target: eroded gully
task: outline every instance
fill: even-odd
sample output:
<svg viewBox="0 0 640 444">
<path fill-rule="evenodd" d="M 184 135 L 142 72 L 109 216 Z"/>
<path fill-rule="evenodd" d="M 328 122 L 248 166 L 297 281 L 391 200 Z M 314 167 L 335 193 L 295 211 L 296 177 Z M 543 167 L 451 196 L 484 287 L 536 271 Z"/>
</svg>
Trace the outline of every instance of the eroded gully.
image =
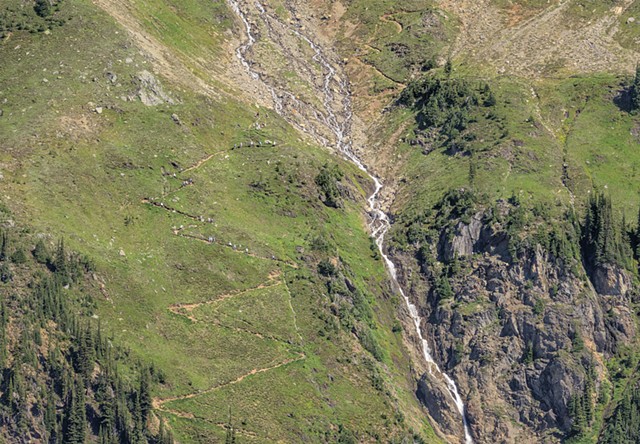
<svg viewBox="0 0 640 444">
<path fill-rule="evenodd" d="M 383 184 L 380 179 L 370 172 L 354 151 L 349 135 L 353 116 L 348 82 L 343 77 L 338 75 L 337 69 L 319 45 L 304 33 L 293 9 L 289 11 L 293 19 L 286 22 L 268 11 L 260 1 L 242 3 L 237 0 L 226 0 L 243 24 L 245 33 L 245 42 L 236 49 L 236 56 L 252 78 L 265 86 L 273 98 L 275 111 L 299 129 L 309 134 L 325 146 L 331 146 L 353 163 L 374 181 L 375 189 L 368 199 L 368 211 L 370 216 L 369 229 L 376 242 L 394 284 L 404 300 L 409 311 L 427 368 L 430 373 L 438 375 L 445 384 L 461 416 L 464 428 L 464 441 L 468 444 L 473 443 L 465 412 L 465 407 L 454 380 L 441 370 L 433 358 L 427 341 L 423 336 L 421 327 L 422 321 L 417 308 L 410 300 L 399 283 L 395 265 L 386 253 L 384 247 L 385 237 L 391 225 L 389 218 L 382 208 L 379 195 L 383 189 Z M 302 123 L 286 111 L 287 105 L 296 109 L 314 107 L 309 103 L 303 103 L 291 92 L 277 86 L 267 75 L 256 70 L 253 63 L 247 58 L 248 54 L 259 39 L 258 27 L 252 21 L 250 14 L 258 18 L 273 41 L 278 41 L 286 34 L 292 35 L 307 45 L 315 53 L 310 61 L 318 64 L 323 72 L 314 74 L 310 68 L 300 75 L 322 91 L 322 109 L 314 109 L 313 113 L 318 121 Z M 333 145 L 326 136 L 327 130 L 334 136 Z"/>
</svg>

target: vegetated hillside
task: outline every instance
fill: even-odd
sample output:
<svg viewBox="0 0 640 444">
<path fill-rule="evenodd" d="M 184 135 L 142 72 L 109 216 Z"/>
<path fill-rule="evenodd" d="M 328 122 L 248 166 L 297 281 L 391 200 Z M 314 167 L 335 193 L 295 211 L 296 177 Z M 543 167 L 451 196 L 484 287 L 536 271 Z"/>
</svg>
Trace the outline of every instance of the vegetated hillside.
<svg viewBox="0 0 640 444">
<path fill-rule="evenodd" d="M 166 429 L 164 421 L 153 413 L 151 392 L 164 378 L 162 371 L 132 355 L 130 351 L 115 342 L 101 327 L 98 315 L 94 313 L 97 299 L 101 298 L 98 282 L 91 278 L 94 268 L 90 259 L 67 250 L 62 239 L 53 247 L 48 236 L 35 237 L 25 228 L 17 228 L 4 207 L 2 213 L 4 228 L 0 234 L 0 281 L 2 285 L 0 324 L 1 390 L 2 439 L 7 442 L 81 443 L 98 439 L 100 443 L 126 442 L 167 444 L 173 442 L 171 431 Z"/>
<path fill-rule="evenodd" d="M 635 2 L 441 2 L 422 6 L 458 30 L 457 38 L 443 36 L 435 57 L 440 69 L 416 69 L 402 77 L 392 78 L 391 55 L 369 69 L 361 63 L 362 47 L 392 27 L 384 20 L 412 9 L 376 1 L 368 9 L 345 1 L 344 24 L 334 32 L 348 61 L 347 69 L 359 82 L 353 85 L 357 112 L 367 118 L 368 145 L 361 150 L 397 193 L 388 196 L 395 223 L 388 249 L 401 270 L 403 280 L 426 321 L 423 330 L 438 361 L 458 382 L 476 442 L 613 442 L 633 433 L 637 354 L 637 279 L 638 137 L 637 90 L 633 76 L 637 60 Z M 417 391 L 442 429 L 461 440 L 463 427 L 440 382 L 425 374 Z M 392 34 L 409 41 L 407 29 L 396 25 Z M 420 51 L 402 59 L 409 61 L 421 55 Z M 379 19 L 357 22 L 368 14 Z M 387 78 L 385 88 L 376 87 Z"/>
<path fill-rule="evenodd" d="M 257 106 L 235 82 L 232 35 L 241 35 L 240 23 L 224 2 L 166 2 L 126 3 L 127 14 L 117 15 L 112 2 L 77 0 L 61 0 L 42 18 L 33 2 L 2 2 L 3 38 L 0 44 L 1 201 L 34 233 L 65 239 L 65 247 L 92 259 L 92 269 L 101 291 L 88 298 L 103 334 L 164 375 L 150 390 L 155 415 L 178 442 L 222 442 L 233 428 L 236 442 L 392 442 L 407 439 L 437 441 L 415 396 L 410 353 L 395 314 L 401 302 L 393 296 L 380 258 L 366 231 L 362 208 L 370 185 L 356 168 L 309 141 L 270 109 Z M 21 425 L 42 435 L 41 416 L 33 414 Z M 158 422 L 137 421 L 157 434 Z M 24 273 L 35 273 L 40 266 L 29 260 Z M 87 423 L 92 423 L 90 401 L 85 402 Z M 26 282 L 11 283 L 26 292 Z M 126 377 L 135 388 L 137 376 Z"/>
<path fill-rule="evenodd" d="M 579 75 L 556 79 L 480 78 L 468 74 L 470 66 L 457 66 L 455 62 L 428 74 L 405 87 L 390 113 L 381 140 L 395 133 L 399 143 L 392 155 L 403 163 L 398 176 L 398 191 L 392 207 L 396 221 L 389 250 L 404 271 L 404 280 L 427 320 L 425 330 L 439 361 L 460 386 L 475 439 L 479 442 L 616 442 L 634 422 L 637 354 L 637 237 L 638 179 L 636 175 L 639 118 L 633 102 L 637 81 L 627 73 Z M 418 393 L 442 426 L 459 437 L 463 433 L 454 411 L 433 396 L 435 382 L 425 373 Z"/>
<path fill-rule="evenodd" d="M 637 421 L 637 286 L 638 90 L 634 78 L 637 2 L 434 2 L 430 1 L 238 2 L 248 20 L 241 22 L 226 2 L 148 0 L 144 2 L 62 0 L 54 2 L 0 2 L 0 65 L 1 200 L 21 223 L 91 258 L 93 297 L 78 298 L 73 282 L 68 291 L 55 290 L 75 311 L 99 316 L 101 331 L 135 358 L 122 364 L 125 403 L 130 416 L 111 438 L 125 442 L 170 432 L 181 442 L 409 442 L 462 441 L 462 422 L 442 382 L 425 370 L 403 302 L 393 293 L 362 213 L 371 185 L 359 170 L 317 144 L 336 145 L 336 125 L 356 141 L 355 150 L 381 174 L 394 225 L 388 247 L 404 285 L 423 317 L 423 329 L 437 362 L 458 384 L 476 442 L 617 442 L 633 435 Z M 2 426 L 7 437 L 68 433 L 71 415 L 76 429 L 98 438 L 98 374 L 89 374 L 70 346 L 61 350 L 60 364 L 77 390 L 57 390 L 51 403 L 36 388 L 52 377 L 30 352 L 20 371 L 36 384 L 17 393 Z M 28 261 L 8 266 L 15 279 L 3 285 L 25 296 L 5 305 L 27 320 L 17 308 L 32 295 L 26 276 L 59 272 L 27 256 L 35 241 L 18 237 Z M 41 337 L 87 338 L 86 330 L 44 323 Z M 152 414 L 136 408 L 137 386 L 153 374 L 157 383 L 150 386 Z M 4 365 L 10 376 L 21 350 L 15 337 Z M 28 405 L 43 409 L 57 405 L 56 425 L 41 412 L 20 414 Z M 253 76 L 235 59 L 239 47 Z M 85 428 L 78 396 L 85 392 Z M 105 366 L 97 345 L 95 369 Z M 329 66 L 338 74 L 327 82 Z"/>
</svg>

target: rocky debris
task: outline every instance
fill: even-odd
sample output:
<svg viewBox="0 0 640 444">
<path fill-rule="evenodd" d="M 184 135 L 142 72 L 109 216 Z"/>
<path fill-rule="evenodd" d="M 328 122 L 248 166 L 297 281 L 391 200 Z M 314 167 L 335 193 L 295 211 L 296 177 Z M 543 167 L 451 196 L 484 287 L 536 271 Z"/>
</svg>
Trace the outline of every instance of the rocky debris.
<svg viewBox="0 0 640 444">
<path fill-rule="evenodd" d="M 128 97 L 128 100 L 133 100 L 137 97 L 145 106 L 156 106 L 162 104 L 176 104 L 175 100 L 166 93 L 157 79 L 149 71 L 143 70 L 135 76 L 133 82 L 137 85 L 137 90 L 133 96 Z"/>
<path fill-rule="evenodd" d="M 174 113 L 171 116 L 171 118 L 177 125 L 182 126 L 182 123 L 178 115 Z"/>
<path fill-rule="evenodd" d="M 113 84 L 116 84 L 118 78 L 116 74 L 111 72 L 107 72 L 105 75 L 109 81 Z"/>
<path fill-rule="evenodd" d="M 624 48 L 613 38 L 618 30 L 618 16 L 613 11 L 586 21 L 573 16 L 569 9 L 573 2 L 548 2 L 547 6 L 536 11 L 529 17 L 525 14 L 511 16 L 491 0 L 438 0 L 439 7 L 456 15 L 461 22 L 461 30 L 452 49 L 452 57 L 470 57 L 486 66 L 493 66 L 501 73 L 515 74 L 534 78 L 557 69 L 558 64 L 571 72 L 632 71 L 639 56 L 637 51 Z M 618 2 L 625 10 L 632 0 Z"/>
</svg>

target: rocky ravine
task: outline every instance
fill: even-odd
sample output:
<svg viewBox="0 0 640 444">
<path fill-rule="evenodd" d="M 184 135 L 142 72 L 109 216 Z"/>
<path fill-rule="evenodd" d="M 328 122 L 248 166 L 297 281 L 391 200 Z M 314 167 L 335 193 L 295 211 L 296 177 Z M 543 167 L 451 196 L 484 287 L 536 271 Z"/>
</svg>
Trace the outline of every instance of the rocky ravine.
<svg viewBox="0 0 640 444">
<path fill-rule="evenodd" d="M 271 93 L 275 111 L 301 131 L 309 135 L 325 146 L 335 149 L 336 153 L 347 158 L 370 177 L 374 183 L 375 189 L 368 199 L 369 227 L 387 265 L 393 282 L 398 285 L 395 265 L 385 253 L 385 236 L 390 226 L 390 221 L 381 205 L 380 195 L 383 185 L 367 168 L 354 151 L 351 139 L 353 117 L 348 80 L 342 74 L 335 55 L 315 41 L 315 36 L 308 31 L 302 21 L 297 19 L 297 9 L 292 5 L 287 3 L 289 20 L 285 21 L 265 3 L 258 1 L 251 3 L 238 0 L 227 0 L 230 6 L 242 22 L 246 35 L 246 41 L 237 48 L 237 58 L 256 82 L 261 82 Z M 405 330 L 407 343 L 412 349 L 416 368 L 422 369 L 423 379 L 428 378 L 434 387 L 431 392 L 440 400 L 434 425 L 451 442 L 473 443 L 466 418 L 464 403 L 459 394 L 455 381 L 442 371 L 433 356 L 420 328 L 422 321 L 415 306 L 399 287 L 398 289 L 406 302 L 405 321 L 409 328 Z M 297 79 L 293 84 L 277 74 L 285 68 Z M 265 46 L 271 48 L 270 59 L 261 58 L 261 49 Z M 315 94 L 296 93 L 296 87 L 301 91 L 310 91 Z M 284 57 L 279 63 L 273 63 L 279 54 Z M 440 420 L 446 423 L 445 427 L 439 427 Z"/>
<path fill-rule="evenodd" d="M 572 429 L 568 408 L 571 396 L 583 394 L 589 371 L 595 370 L 596 393 L 606 374 L 604 359 L 632 340 L 637 331 L 627 292 L 631 284 L 627 273 L 610 265 L 591 272 L 590 280 L 579 276 L 583 271 L 581 264 L 570 264 L 553 256 L 538 246 L 515 260 L 511 258 L 508 249 L 508 237 L 499 225 L 489 223 L 482 213 L 477 213 L 469 223 L 458 222 L 452 236 L 442 236 L 437 246 L 440 259 L 461 258 L 461 269 L 451 281 L 454 297 L 441 301 L 430 284 L 437 274 L 433 265 L 419 264 L 405 253 L 395 252 L 396 262 L 401 262 L 404 282 L 411 282 L 411 296 L 420 302 L 428 338 L 432 338 L 433 353 L 449 374 L 456 379 L 467 408 L 468 417 L 474 438 L 478 443 L 526 443 L 557 442 Z M 418 394 L 440 426 L 451 434 L 460 428 L 444 408 L 447 399 L 433 389 L 437 386 L 426 375 L 420 382 Z"/>
</svg>

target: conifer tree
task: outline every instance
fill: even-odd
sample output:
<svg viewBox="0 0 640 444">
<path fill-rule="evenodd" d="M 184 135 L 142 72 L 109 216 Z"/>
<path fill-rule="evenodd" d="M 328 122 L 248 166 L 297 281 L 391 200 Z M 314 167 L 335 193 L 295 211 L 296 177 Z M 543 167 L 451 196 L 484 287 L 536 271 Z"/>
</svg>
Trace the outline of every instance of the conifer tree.
<svg viewBox="0 0 640 444">
<path fill-rule="evenodd" d="M 633 111 L 638 112 L 640 109 L 640 63 L 636 67 L 636 72 L 633 84 L 631 88 L 631 106 Z"/>
<path fill-rule="evenodd" d="M 6 327 L 7 327 L 8 319 L 7 309 L 4 299 L 0 303 L 0 369 L 4 368 L 5 361 L 7 356 Z M 2 377 L 2 373 L 0 371 L 0 382 Z"/>
<path fill-rule="evenodd" d="M 4 261 L 7 260 L 8 256 L 8 251 L 9 241 L 7 232 L 3 229 L 0 236 L 0 261 Z"/>
<path fill-rule="evenodd" d="M 65 248 L 63 239 L 60 239 L 57 247 L 53 265 L 56 274 L 62 284 L 65 285 L 69 283 L 69 276 L 67 264 L 67 260 Z"/>
<path fill-rule="evenodd" d="M 5 260 L 0 267 L 0 280 L 2 283 L 6 283 L 10 282 L 13 278 L 13 273 L 8 263 Z"/>
<path fill-rule="evenodd" d="M 231 408 L 229 406 L 229 419 L 227 425 L 227 429 L 226 433 L 225 444 L 235 444 L 236 442 L 236 436 L 235 429 L 232 422 Z"/>
<path fill-rule="evenodd" d="M 35 247 L 32 253 L 36 261 L 41 264 L 46 264 L 49 260 L 49 254 L 45 245 L 42 239 L 39 239 L 35 246 Z"/>
<path fill-rule="evenodd" d="M 35 0 L 34 10 L 39 17 L 45 18 L 51 15 L 52 11 L 52 6 L 51 8 L 50 0 Z"/>
<path fill-rule="evenodd" d="M 58 440 L 58 427 L 56 411 L 55 398 L 53 391 L 49 390 L 47 393 L 47 403 L 44 416 L 45 429 L 47 434 L 47 439 L 50 444 L 55 444 Z"/>
<path fill-rule="evenodd" d="M 69 391 L 65 405 L 65 419 L 64 444 L 84 444 L 86 435 L 85 393 L 84 384 L 76 378 Z"/>
<path fill-rule="evenodd" d="M 150 390 L 150 378 L 149 369 L 145 367 L 141 370 L 139 390 L 139 394 L 141 414 L 141 418 L 146 427 L 146 423 L 149 417 L 152 407 L 152 400 Z"/>
</svg>

